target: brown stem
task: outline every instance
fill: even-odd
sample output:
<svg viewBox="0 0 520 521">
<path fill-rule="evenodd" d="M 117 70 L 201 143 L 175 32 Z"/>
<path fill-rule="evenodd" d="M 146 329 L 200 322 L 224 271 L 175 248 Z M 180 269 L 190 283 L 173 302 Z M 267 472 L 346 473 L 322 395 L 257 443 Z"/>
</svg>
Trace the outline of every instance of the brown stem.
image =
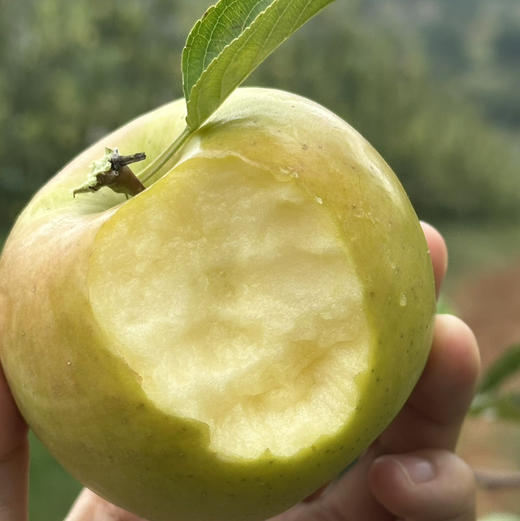
<svg viewBox="0 0 520 521">
<path fill-rule="evenodd" d="M 114 153 L 110 159 L 112 166 L 113 170 L 119 171 L 123 167 L 135 162 L 139 162 L 147 158 L 145 153 L 137 153 L 130 155 L 122 156 L 118 154 Z"/>
<path fill-rule="evenodd" d="M 479 487 L 488 490 L 496 490 L 508 488 L 520 488 L 520 471 L 499 471 L 489 470 L 485 470 L 475 470 L 474 472 L 478 488 Z"/>
</svg>

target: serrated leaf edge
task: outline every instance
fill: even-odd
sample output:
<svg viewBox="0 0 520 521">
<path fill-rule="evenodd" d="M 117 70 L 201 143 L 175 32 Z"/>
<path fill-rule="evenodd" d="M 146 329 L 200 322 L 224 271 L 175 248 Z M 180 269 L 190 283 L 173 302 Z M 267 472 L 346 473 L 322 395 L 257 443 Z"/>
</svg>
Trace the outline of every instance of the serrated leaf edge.
<svg viewBox="0 0 520 521">
<path fill-rule="evenodd" d="M 204 69 L 200 75 L 198 80 L 193 84 L 189 92 L 187 92 L 183 80 L 183 87 L 186 103 L 188 103 L 191 96 L 191 93 L 199 81 L 200 79 L 211 66 L 213 62 L 219 58 L 226 48 L 232 45 L 237 40 L 243 36 L 260 16 L 261 16 L 279 0 L 273 0 L 272 3 L 263 10 L 257 14 L 257 16 L 252 20 L 247 28 L 242 27 L 242 32 L 222 48 L 218 55 L 216 55 Z M 218 2 L 206 10 L 202 18 L 198 20 L 188 36 L 188 39 L 184 48 L 183 53 L 185 49 L 189 49 L 187 60 L 189 59 L 189 52 L 191 52 L 191 46 L 188 44 L 198 35 L 203 22 L 206 17 L 211 15 L 212 12 L 218 8 L 219 2 Z M 184 80 L 184 58 L 182 70 Z M 250 12 L 254 11 L 252 8 Z M 207 49 L 206 47 L 205 52 L 206 54 Z M 209 47 L 209 40 L 208 45 Z"/>
<path fill-rule="evenodd" d="M 279 0 L 274 0 L 267 8 L 260 12 L 246 29 L 239 36 L 235 38 L 222 48 L 221 52 L 211 61 L 201 74 L 199 78 L 191 88 L 189 97 L 186 101 L 187 109 L 187 114 L 189 114 L 189 109 L 191 105 L 191 94 L 203 79 L 209 72 L 211 68 L 224 52 L 238 40 L 244 37 L 247 33 L 252 31 L 258 20 L 262 17 L 270 10 L 274 9 Z M 293 25 L 290 32 L 288 34 L 279 44 L 280 45 L 286 41 L 299 27 L 298 23 L 301 17 L 301 13 Z M 314 0 L 309 0 L 301 11 L 303 13 Z M 237 87 L 250 74 L 254 69 L 244 75 L 244 77 L 238 82 Z M 200 112 L 197 108 L 197 120 L 200 120 Z M 286 6 L 286 10 L 290 8 L 290 3 Z M 276 24 L 271 31 L 270 35 L 276 26 Z M 334 0 L 330 0 L 326 3 L 330 3 Z M 325 4 L 321 7 L 323 8 L 328 4 Z M 245 44 L 248 40 L 246 37 Z M 221 103 L 225 100 L 223 99 Z"/>
</svg>

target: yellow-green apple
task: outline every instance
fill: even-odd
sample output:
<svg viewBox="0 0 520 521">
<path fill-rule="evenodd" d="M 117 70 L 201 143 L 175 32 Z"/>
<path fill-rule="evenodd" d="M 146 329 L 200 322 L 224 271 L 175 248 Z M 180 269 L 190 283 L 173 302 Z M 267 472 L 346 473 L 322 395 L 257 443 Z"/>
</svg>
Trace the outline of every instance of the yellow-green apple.
<svg viewBox="0 0 520 521">
<path fill-rule="evenodd" d="M 389 424 L 409 395 L 422 370 L 429 350 L 435 304 L 432 270 L 425 239 L 412 206 L 393 172 L 368 142 L 339 117 L 305 98 L 275 90 L 249 88 L 237 90 L 202 128 L 191 137 L 160 179 L 130 200 L 105 188 L 94 194 L 70 195 L 107 146 L 118 147 L 121 155 L 144 151 L 153 159 L 184 129 L 185 106 L 182 99 L 139 117 L 81 153 L 39 191 L 19 217 L 7 241 L 0 262 L 2 363 L 16 402 L 32 429 L 69 472 L 101 496 L 152 521 L 243 521 L 264 519 L 291 506 L 339 473 Z"/>
</svg>

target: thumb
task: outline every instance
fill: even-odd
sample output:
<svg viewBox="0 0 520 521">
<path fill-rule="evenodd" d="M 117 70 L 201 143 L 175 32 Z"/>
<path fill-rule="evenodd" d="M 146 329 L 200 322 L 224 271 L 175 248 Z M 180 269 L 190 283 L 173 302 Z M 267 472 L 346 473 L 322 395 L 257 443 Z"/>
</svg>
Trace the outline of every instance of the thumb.
<svg viewBox="0 0 520 521">
<path fill-rule="evenodd" d="M 371 490 L 377 501 L 395 516 L 411 521 L 475 521 L 475 479 L 471 468 L 461 459 L 451 452 L 442 450 L 424 450 L 411 453 L 395 455 L 387 455 L 377 458 L 372 465 L 369 477 Z"/>
</svg>

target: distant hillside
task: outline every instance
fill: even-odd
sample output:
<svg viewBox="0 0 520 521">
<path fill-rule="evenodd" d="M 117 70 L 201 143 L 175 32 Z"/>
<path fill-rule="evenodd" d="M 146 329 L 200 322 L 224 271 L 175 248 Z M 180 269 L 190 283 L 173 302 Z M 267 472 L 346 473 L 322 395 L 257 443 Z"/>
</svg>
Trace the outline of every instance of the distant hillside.
<svg viewBox="0 0 520 521">
<path fill-rule="evenodd" d="M 382 2 L 378 0 L 367 0 L 359 3 L 366 20 L 374 21 L 393 30 L 408 32 L 424 50 L 434 76 L 464 95 L 476 105 L 489 120 L 505 129 L 520 133 L 520 2 L 516 0 L 397 0 Z"/>
</svg>

